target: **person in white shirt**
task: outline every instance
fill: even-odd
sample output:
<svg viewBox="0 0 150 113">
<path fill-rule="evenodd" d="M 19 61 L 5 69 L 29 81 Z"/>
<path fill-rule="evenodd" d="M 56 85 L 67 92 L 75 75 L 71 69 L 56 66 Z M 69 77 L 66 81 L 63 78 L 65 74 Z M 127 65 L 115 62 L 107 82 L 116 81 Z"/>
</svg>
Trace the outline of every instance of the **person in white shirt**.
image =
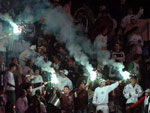
<svg viewBox="0 0 150 113">
<path fill-rule="evenodd" d="M 144 9 L 142 7 L 138 10 L 140 11 L 136 14 L 137 15 L 133 14 L 133 10 L 131 9 L 128 10 L 128 14 L 122 19 L 121 23 L 121 27 L 123 28 L 127 27 L 125 26 L 127 25 L 130 23 L 130 19 L 133 15 L 137 21 L 142 15 L 144 11 Z"/>
<path fill-rule="evenodd" d="M 31 76 L 33 87 L 33 89 L 32 94 L 35 95 L 35 91 L 38 90 L 40 90 L 41 93 L 45 92 L 44 91 L 44 82 L 42 76 L 38 73 L 40 73 L 40 71 L 37 67 L 34 71 L 34 75 Z"/>
<path fill-rule="evenodd" d="M 67 77 L 68 73 L 68 71 L 66 70 L 60 70 L 60 76 L 58 76 L 58 82 L 57 86 L 59 89 L 59 90 L 63 91 L 64 90 L 64 86 L 69 86 L 70 90 L 74 89 L 73 88 L 71 80 Z"/>
<path fill-rule="evenodd" d="M 142 47 L 144 44 L 143 39 L 138 27 L 133 28 L 135 29 L 132 34 L 129 38 L 129 42 L 131 46 L 132 45 L 135 44 L 137 47 L 137 54 L 142 54 Z"/>
<path fill-rule="evenodd" d="M 137 79 L 136 81 L 137 77 L 132 75 L 130 81 L 131 83 L 126 85 L 124 88 L 123 93 L 124 97 L 127 99 L 126 104 L 127 108 L 131 105 L 137 102 L 139 97 L 141 97 L 143 93 L 143 91 L 140 85 L 138 84 L 137 83 Z M 137 113 L 136 108 L 132 109 L 127 109 L 126 112 L 129 113 Z"/>
<path fill-rule="evenodd" d="M 141 99 L 139 99 L 139 101 L 129 107 L 128 109 L 132 109 L 140 105 L 141 103 L 143 107 L 142 112 L 143 113 L 150 113 L 150 97 L 149 99 L 150 95 L 150 89 L 147 89 L 145 92 L 145 96 L 141 97 Z"/>
<path fill-rule="evenodd" d="M 9 71 L 6 73 L 4 79 L 5 77 L 5 85 L 6 93 L 8 100 L 9 101 L 10 101 L 12 105 L 15 105 L 16 104 L 16 100 L 15 87 L 15 83 L 14 76 L 13 72 L 15 72 L 17 66 L 15 65 L 17 64 L 11 63 L 9 66 Z"/>
<path fill-rule="evenodd" d="M 116 60 L 116 62 L 121 62 L 122 64 L 125 60 L 125 55 L 123 51 L 121 49 L 121 45 L 118 43 L 116 43 L 114 49 L 114 51 L 112 53 L 112 58 Z"/>
<path fill-rule="evenodd" d="M 26 91 L 22 89 L 20 93 L 20 96 L 17 100 L 17 106 L 19 113 L 25 113 L 28 108 L 28 101 L 26 95 Z"/>
<path fill-rule="evenodd" d="M 29 59 L 34 59 L 37 55 L 36 51 L 35 53 L 36 45 L 31 45 L 30 48 L 25 49 L 19 56 L 19 60 L 22 65 L 25 65 L 25 62 Z"/>
<path fill-rule="evenodd" d="M 110 96 L 108 96 L 111 91 L 118 87 L 118 85 L 123 81 L 119 81 L 111 85 L 105 86 L 106 85 L 106 81 L 103 79 L 101 79 L 100 82 L 100 87 L 98 87 L 95 89 L 92 103 L 96 106 L 96 111 L 100 111 L 100 110 L 104 113 L 109 113 L 108 102 L 109 99 L 107 98 Z"/>
</svg>

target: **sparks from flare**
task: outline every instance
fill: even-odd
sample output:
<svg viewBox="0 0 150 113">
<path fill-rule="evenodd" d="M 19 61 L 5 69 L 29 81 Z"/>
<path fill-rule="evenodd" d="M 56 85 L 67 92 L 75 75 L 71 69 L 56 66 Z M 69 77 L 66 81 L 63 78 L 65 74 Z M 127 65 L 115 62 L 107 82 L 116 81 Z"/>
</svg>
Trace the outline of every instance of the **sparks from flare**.
<svg viewBox="0 0 150 113">
<path fill-rule="evenodd" d="M 123 79 L 125 80 L 130 79 L 130 73 L 127 71 L 123 71 L 125 72 L 122 72 Z"/>
<path fill-rule="evenodd" d="M 17 25 L 18 24 L 13 23 L 12 27 L 13 25 L 13 32 L 18 35 L 20 35 L 22 32 L 22 27 Z"/>
</svg>

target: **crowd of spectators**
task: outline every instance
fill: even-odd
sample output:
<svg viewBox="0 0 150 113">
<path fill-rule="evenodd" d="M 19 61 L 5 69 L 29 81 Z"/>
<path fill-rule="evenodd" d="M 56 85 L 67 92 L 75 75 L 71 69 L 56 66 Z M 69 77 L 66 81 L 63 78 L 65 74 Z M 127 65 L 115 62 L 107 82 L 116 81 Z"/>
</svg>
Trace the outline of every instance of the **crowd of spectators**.
<svg viewBox="0 0 150 113">
<path fill-rule="evenodd" d="M 32 30 L 24 36 L 24 39 L 20 39 L 20 41 L 11 42 L 12 45 L 4 39 L 0 38 L 1 42 L 0 43 L 0 113 L 61 113 L 71 113 L 75 110 L 76 113 L 94 113 L 96 108 L 98 113 L 109 113 L 104 110 L 99 110 L 98 105 L 94 106 L 96 103 L 96 94 L 98 89 L 96 88 L 99 84 L 97 80 L 95 84 L 91 83 L 87 85 L 87 78 L 83 76 L 86 72 L 85 68 L 80 63 L 75 61 L 74 57 L 70 56 L 65 44 L 60 42 L 53 34 L 45 34 L 42 28 L 42 20 L 41 20 L 34 23 L 31 27 Z M 117 5 L 114 7 L 104 2 L 99 5 L 96 11 L 86 2 L 83 2 L 75 11 L 73 2 L 70 0 L 50 0 L 54 8 L 61 8 L 71 17 L 73 22 L 76 27 L 77 31 L 81 31 L 93 45 L 96 42 L 100 40 L 106 42 L 105 46 L 98 49 L 109 51 L 111 54 L 110 58 L 125 65 L 125 69 L 135 76 L 136 76 L 136 80 L 134 77 L 130 80 L 128 85 L 122 84 L 115 83 L 115 86 L 111 87 L 114 82 L 113 74 L 119 74 L 109 66 L 101 66 L 101 62 L 96 62 L 89 58 L 89 59 L 98 73 L 102 73 L 105 77 L 106 81 L 100 81 L 100 88 L 101 87 L 105 87 L 105 83 L 110 86 L 106 93 L 109 94 L 109 100 L 108 104 L 110 113 L 123 113 L 126 111 L 129 113 L 133 112 L 140 113 L 140 108 L 132 111 L 128 110 L 135 107 L 129 105 L 136 103 L 138 100 L 130 103 L 127 95 L 129 91 L 128 86 L 132 84 L 136 85 L 137 89 L 134 89 L 140 98 L 142 90 L 150 87 L 144 85 L 144 79 L 150 71 L 150 56 L 149 52 L 150 50 L 148 42 L 144 42 L 141 32 L 138 25 L 138 21 L 145 11 L 143 6 L 138 7 L 136 12 L 132 9 L 132 5 L 129 1 L 123 0 L 118 1 Z M 51 67 L 53 67 L 58 78 L 58 84 L 56 88 L 49 84 L 49 74 L 35 65 L 35 63 L 31 57 L 35 51 L 39 55 L 35 57 L 42 56 L 45 62 L 50 61 L 52 62 Z M 18 0 L 14 0 L 14 2 L 8 0 L 4 2 L 4 0 L 0 6 L 0 12 L 3 14 L 8 13 L 14 18 L 18 14 L 21 8 Z M 55 95 L 60 99 L 61 109 L 54 104 L 52 99 Z M 29 45 L 24 41 L 30 41 L 31 45 Z M 129 93 L 130 98 L 135 95 L 133 95 Z M 64 94 L 60 92 L 64 90 Z M 66 95 L 70 95 L 67 98 Z M 127 104 L 125 102 L 127 98 Z M 128 105 L 126 110 L 126 104 Z M 147 89 L 148 94 L 150 93 Z"/>
</svg>

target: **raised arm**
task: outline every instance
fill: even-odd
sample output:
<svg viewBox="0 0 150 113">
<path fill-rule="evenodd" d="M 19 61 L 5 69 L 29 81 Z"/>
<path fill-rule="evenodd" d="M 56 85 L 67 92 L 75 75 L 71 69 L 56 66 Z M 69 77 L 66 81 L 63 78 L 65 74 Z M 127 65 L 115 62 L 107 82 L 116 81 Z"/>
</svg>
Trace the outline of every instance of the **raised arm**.
<svg viewBox="0 0 150 113">
<path fill-rule="evenodd" d="M 117 81 L 117 82 L 112 84 L 108 86 L 108 91 L 109 93 L 119 86 L 119 84 L 123 81 Z"/>
</svg>

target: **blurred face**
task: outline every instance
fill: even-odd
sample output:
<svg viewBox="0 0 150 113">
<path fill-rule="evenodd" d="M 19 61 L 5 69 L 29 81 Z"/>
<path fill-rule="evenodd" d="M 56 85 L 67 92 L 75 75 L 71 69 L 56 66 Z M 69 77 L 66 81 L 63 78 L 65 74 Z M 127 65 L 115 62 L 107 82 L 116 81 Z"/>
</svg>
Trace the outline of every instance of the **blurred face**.
<svg viewBox="0 0 150 113">
<path fill-rule="evenodd" d="M 64 88 L 64 93 L 67 94 L 70 92 L 69 88 L 67 87 Z"/>
<path fill-rule="evenodd" d="M 68 61 L 68 66 L 72 66 L 73 64 L 74 63 L 70 61 L 69 63 Z"/>
<path fill-rule="evenodd" d="M 31 85 L 28 90 L 28 91 L 32 93 L 32 89 L 33 89 Z"/>
<path fill-rule="evenodd" d="M 145 95 L 147 98 L 150 94 L 150 93 L 147 93 L 146 91 Z"/>
<path fill-rule="evenodd" d="M 61 52 L 59 53 L 66 54 L 65 48 L 64 50 L 61 46 L 59 50 Z"/>
<path fill-rule="evenodd" d="M 80 85 L 80 89 L 84 89 L 85 85 L 86 84 L 82 83 Z"/>
<path fill-rule="evenodd" d="M 116 44 L 115 47 L 115 51 L 119 52 L 121 48 L 119 44 Z"/>
<path fill-rule="evenodd" d="M 106 81 L 107 86 L 108 85 L 110 85 L 110 80 L 108 78 Z"/>
<path fill-rule="evenodd" d="M 106 84 L 106 82 L 103 82 L 99 85 L 102 87 L 104 87 Z"/>
<path fill-rule="evenodd" d="M 64 78 L 67 76 L 63 73 L 61 73 L 61 76 Z"/>
<path fill-rule="evenodd" d="M 54 62 L 57 63 L 60 61 L 58 59 L 55 55 L 54 60 Z"/>
<path fill-rule="evenodd" d="M 16 66 L 14 66 L 11 68 L 11 69 L 13 73 L 16 69 Z"/>
<path fill-rule="evenodd" d="M 136 79 L 131 78 L 131 83 L 134 87 L 137 81 L 136 80 Z"/>
<path fill-rule="evenodd" d="M 133 53 L 137 51 L 137 47 L 135 46 L 131 49 L 131 53 L 132 51 Z"/>
<path fill-rule="evenodd" d="M 31 80 L 30 76 L 26 77 L 26 82 L 30 82 Z"/>
<path fill-rule="evenodd" d="M 33 61 L 30 61 L 30 66 L 33 66 Z"/>
<path fill-rule="evenodd" d="M 35 75 L 39 75 L 39 70 L 35 70 Z"/>
<path fill-rule="evenodd" d="M 16 64 L 18 64 L 18 62 L 17 58 L 14 58 L 12 62 Z"/>
</svg>

